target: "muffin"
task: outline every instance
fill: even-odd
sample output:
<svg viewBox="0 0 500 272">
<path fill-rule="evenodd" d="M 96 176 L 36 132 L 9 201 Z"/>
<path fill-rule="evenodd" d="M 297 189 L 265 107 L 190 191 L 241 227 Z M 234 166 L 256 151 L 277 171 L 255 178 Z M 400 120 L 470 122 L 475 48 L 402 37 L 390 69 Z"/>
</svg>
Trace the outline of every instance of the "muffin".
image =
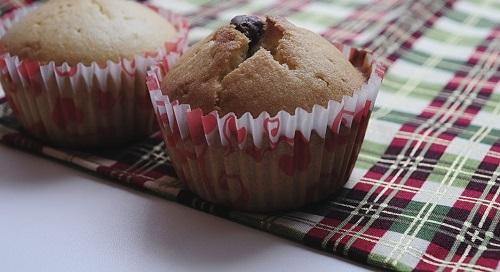
<svg viewBox="0 0 500 272">
<path fill-rule="evenodd" d="M 155 128 L 154 118 L 145 85 L 146 67 L 159 61 L 173 64 L 186 46 L 187 24 L 185 19 L 168 11 L 142 5 L 131 1 L 115 0 L 53 0 L 46 3 L 17 10 L 3 17 L 0 29 L 0 80 L 16 116 L 24 128 L 35 137 L 54 145 L 76 148 L 108 147 L 132 141 L 151 134 Z"/>
<path fill-rule="evenodd" d="M 317 34 L 293 25 L 283 18 L 273 17 L 237 16 L 186 52 L 166 76 L 160 67 L 153 67 L 147 82 L 167 148 L 179 178 L 185 182 L 188 188 L 206 200 L 229 207 L 249 211 L 270 211 L 294 208 L 323 199 L 341 189 L 350 175 L 361 146 L 371 110 L 383 76 L 383 68 L 372 60 L 371 55 L 364 51 L 340 45 L 335 46 Z"/>
</svg>

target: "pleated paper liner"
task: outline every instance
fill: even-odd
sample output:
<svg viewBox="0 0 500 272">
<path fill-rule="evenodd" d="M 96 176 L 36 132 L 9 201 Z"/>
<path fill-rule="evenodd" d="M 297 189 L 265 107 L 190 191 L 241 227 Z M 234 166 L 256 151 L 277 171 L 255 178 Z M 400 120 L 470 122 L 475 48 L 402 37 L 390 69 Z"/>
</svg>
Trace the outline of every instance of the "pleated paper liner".
<svg viewBox="0 0 500 272">
<path fill-rule="evenodd" d="M 271 116 L 265 111 L 255 118 L 248 112 L 237 118 L 232 112 L 221 117 L 216 111 L 203 115 L 201 109 L 190 109 L 189 105 L 179 103 L 162 94 L 160 83 L 164 73 L 161 66 L 153 66 L 148 73 L 147 83 L 151 98 L 165 142 L 178 176 L 193 192 L 208 201 L 232 208 L 249 211 L 271 211 L 295 208 L 321 200 L 334 193 L 346 183 L 351 173 L 362 143 L 372 108 L 384 74 L 384 67 L 374 61 L 368 52 L 341 45 L 336 45 L 353 64 L 366 75 L 368 79 L 365 85 L 351 96 L 344 96 L 341 102 L 330 101 L 326 107 L 315 105 L 310 113 L 298 107 L 293 114 L 281 110 L 276 116 Z"/>
<path fill-rule="evenodd" d="M 65 63 L 58 66 L 53 62 L 45 63 L 10 55 L 4 51 L 0 57 L 0 81 L 5 90 L 8 101 L 16 117 L 25 129 L 34 136 L 53 145 L 72 147 L 109 147 L 132 141 L 150 135 L 157 127 L 145 83 L 147 66 L 162 61 L 167 68 L 174 64 L 186 47 L 189 27 L 186 19 L 169 11 L 149 5 L 149 7 L 167 19 L 176 28 L 177 35 L 154 52 L 146 52 L 142 55 L 137 55 L 129 60 L 123 59 L 118 62 L 108 61 L 103 64 L 93 63 L 87 66 L 81 63 L 71 66 Z M 30 6 L 13 11 L 0 19 L 0 36 L 3 36 L 12 24 L 36 8 L 36 6 Z"/>
</svg>

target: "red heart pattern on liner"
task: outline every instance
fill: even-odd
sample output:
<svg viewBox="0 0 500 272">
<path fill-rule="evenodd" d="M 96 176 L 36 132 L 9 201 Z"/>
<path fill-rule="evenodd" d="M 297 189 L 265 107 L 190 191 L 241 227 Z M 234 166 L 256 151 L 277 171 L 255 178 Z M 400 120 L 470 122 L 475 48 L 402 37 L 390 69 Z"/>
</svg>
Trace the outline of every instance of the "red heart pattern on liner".
<svg viewBox="0 0 500 272">
<path fill-rule="evenodd" d="M 136 72 L 136 64 L 135 59 L 131 61 L 125 60 L 121 61 L 120 63 L 122 71 L 127 75 L 131 77 L 134 77 Z M 146 56 L 148 56 L 147 53 Z"/>
<path fill-rule="evenodd" d="M 204 131 L 205 135 L 209 135 L 216 129 L 217 125 L 217 118 L 215 115 L 215 113 L 211 113 L 207 115 L 201 117 Z"/>
<path fill-rule="evenodd" d="M 278 133 L 280 126 L 280 122 L 279 118 L 275 117 L 277 118 L 266 118 L 264 121 L 263 126 L 264 124 L 264 129 L 267 133 L 269 135 L 272 137 L 276 137 L 278 134 Z"/>
<path fill-rule="evenodd" d="M 236 143 L 239 144 L 243 143 L 245 139 L 247 132 L 246 128 L 244 127 L 237 128 L 236 122 L 236 118 L 233 114 L 227 118 L 224 122 L 223 134 L 227 142 L 231 143 L 232 140 L 234 135 L 236 138 Z"/>
</svg>

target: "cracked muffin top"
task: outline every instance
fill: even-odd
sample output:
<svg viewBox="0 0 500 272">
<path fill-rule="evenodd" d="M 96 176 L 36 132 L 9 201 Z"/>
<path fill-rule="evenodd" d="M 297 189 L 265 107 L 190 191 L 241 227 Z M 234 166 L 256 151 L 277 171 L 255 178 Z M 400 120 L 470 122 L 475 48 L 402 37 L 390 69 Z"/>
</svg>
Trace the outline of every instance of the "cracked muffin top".
<svg viewBox="0 0 500 272">
<path fill-rule="evenodd" d="M 55 61 L 58 65 L 67 62 L 71 65 L 81 62 L 87 65 L 94 61 L 102 64 L 108 60 L 117 61 L 121 58 L 130 58 L 137 54 L 157 50 L 169 39 L 175 35 L 175 29 L 169 22 L 155 12 L 140 4 L 132 1 L 114 0 L 53 0 L 44 4 L 24 17 L 12 26 L 0 41 L 1 45 L 6 52 L 23 57 L 34 59 L 44 62 Z"/>
<path fill-rule="evenodd" d="M 238 16 L 232 19 L 231 24 L 222 27 L 192 47 L 169 72 L 162 83 L 162 88 L 172 101 L 177 99 L 181 103 L 190 104 L 191 108 L 201 108 L 205 114 L 215 110 L 223 114 L 234 112 L 238 117 L 249 111 L 255 118 L 264 110 L 273 116 L 282 109 L 292 114 L 298 106 L 310 112 L 315 104 L 326 106 L 330 100 L 340 101 L 344 95 L 350 96 L 365 83 L 366 79 L 332 44 L 319 35 L 294 25 L 282 18 L 267 16 L 265 20 L 254 16 Z"/>
</svg>

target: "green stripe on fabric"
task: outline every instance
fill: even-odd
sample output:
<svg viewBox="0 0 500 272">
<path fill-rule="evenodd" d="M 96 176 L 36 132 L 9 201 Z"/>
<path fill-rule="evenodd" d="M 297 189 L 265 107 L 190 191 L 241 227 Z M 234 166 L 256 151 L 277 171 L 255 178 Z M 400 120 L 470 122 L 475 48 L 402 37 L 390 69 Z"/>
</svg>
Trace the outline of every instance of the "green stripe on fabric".
<svg viewBox="0 0 500 272">
<path fill-rule="evenodd" d="M 387 147 L 387 145 L 386 144 L 382 144 L 371 141 L 368 139 L 366 139 L 363 143 L 361 150 L 361 152 L 366 153 L 380 157 L 385 151 Z"/>
<path fill-rule="evenodd" d="M 376 162 L 376 160 L 371 159 L 374 158 L 380 158 L 387 148 L 387 145 L 377 143 L 365 138 L 359 155 L 355 165 L 356 168 L 364 169 L 368 169 L 372 167 Z"/>
<path fill-rule="evenodd" d="M 467 2 L 484 6 L 488 8 L 498 9 L 500 13 L 500 2 L 498 1 L 493 1 L 475 0 L 466 0 L 466 2 Z"/>
<path fill-rule="evenodd" d="M 431 56 L 431 55 L 415 49 L 411 50 L 413 51 L 409 51 L 402 55 L 401 58 L 411 63 L 418 64 L 422 64 L 426 62 Z M 434 68 L 439 69 L 445 71 L 454 72 L 462 67 L 462 66 L 464 62 L 447 58 L 444 58 L 441 60 L 436 64 L 433 64 Z"/>
<path fill-rule="evenodd" d="M 389 113 L 385 114 L 381 117 L 377 117 L 375 114 L 375 118 L 376 116 L 378 120 L 380 120 L 401 124 L 415 119 L 416 117 L 415 115 L 410 113 L 391 110 Z M 380 109 L 379 107 L 375 107 L 375 111 L 376 111 Z"/>
<path fill-rule="evenodd" d="M 306 11 L 301 11 L 290 16 L 291 19 L 294 20 L 293 19 L 301 21 L 305 21 L 316 24 L 325 26 L 332 25 L 340 21 L 342 18 L 338 17 L 334 17 L 330 15 L 324 15 Z"/>
<path fill-rule="evenodd" d="M 491 129 L 484 137 L 480 142 L 482 144 L 491 145 L 497 141 L 500 137 L 500 130 L 496 129 Z M 463 139 L 470 140 L 471 138 L 482 126 L 477 125 L 473 124 L 470 124 L 469 126 L 460 133 L 459 132 L 458 137 Z"/>
<path fill-rule="evenodd" d="M 482 111 L 490 112 L 491 113 L 497 106 L 499 102 L 500 104 L 500 93 L 493 93 L 488 101 L 484 106 L 482 109 Z M 500 117 L 499 118 L 500 120 Z"/>
<path fill-rule="evenodd" d="M 492 145 L 500 139 L 500 130 L 496 129 L 492 129 L 488 135 L 480 142 L 487 145 Z M 500 119 L 500 115 L 498 118 Z"/>
<path fill-rule="evenodd" d="M 426 100 L 429 100 L 435 97 L 439 93 L 443 86 L 436 84 L 425 82 L 420 82 L 409 94 L 410 96 Z M 383 83 L 383 90 L 391 92 L 398 92 L 401 88 L 401 87 L 405 85 L 408 79 L 400 77 L 392 73 L 388 73 L 385 77 Z"/>
<path fill-rule="evenodd" d="M 427 37 L 434 40 L 445 43 L 449 43 L 450 37 L 456 36 L 458 37 L 455 39 L 459 39 L 461 47 L 462 46 L 467 46 L 474 47 L 482 42 L 484 40 L 481 38 L 464 36 L 462 33 L 451 33 L 440 29 L 432 28 L 425 32 L 425 37 Z"/>
<path fill-rule="evenodd" d="M 471 159 L 466 159 L 465 164 L 462 165 L 463 157 L 457 158 L 458 156 L 454 154 L 444 153 L 434 168 L 431 174 L 427 179 L 428 182 L 435 182 L 442 183 L 444 178 L 447 180 L 443 181 L 447 183 L 451 182 L 450 185 L 458 188 L 465 188 L 470 181 L 472 176 L 478 167 L 480 163 L 479 161 Z"/>
<path fill-rule="evenodd" d="M 385 256 L 373 253 L 370 253 L 368 259 L 368 263 L 372 265 L 380 267 L 384 267 L 403 272 L 410 271 L 414 270 L 413 269 L 412 267 L 398 262 L 396 266 L 388 265 L 385 261 L 387 257 Z M 387 262 L 390 263 L 390 262 L 391 261 Z"/>
<path fill-rule="evenodd" d="M 427 205 L 424 210 L 425 203 L 417 201 L 411 201 L 405 208 L 402 212 L 402 216 L 399 217 L 391 227 L 390 230 L 391 231 L 403 234 L 409 229 L 411 225 L 413 220 L 420 214 L 425 214 L 428 210 L 432 208 L 432 205 Z M 436 205 L 432 210 L 427 221 L 423 222 L 423 224 L 418 231 L 415 236 L 420 239 L 427 241 L 431 241 L 434 236 L 438 230 L 439 226 L 436 222 L 442 222 L 450 209 L 451 208 L 446 206 L 440 205 Z M 416 221 L 418 222 L 412 226 L 412 230 L 408 233 L 414 233 L 415 229 L 423 219 L 421 219 Z M 428 222 L 428 220 L 432 220 L 434 222 Z"/>
<path fill-rule="evenodd" d="M 460 11 L 456 10 L 451 10 L 447 13 L 447 17 L 455 21 L 460 24 L 463 24 L 463 22 L 469 15 Z M 496 25 L 496 23 L 486 18 L 479 18 L 477 23 L 472 26 L 475 26 L 485 28 L 494 28 Z"/>
<path fill-rule="evenodd" d="M 470 140 L 478 131 L 481 127 L 482 126 L 474 125 L 475 124 L 470 124 L 469 126 L 458 134 L 458 138 L 459 137 L 463 139 Z"/>
<path fill-rule="evenodd" d="M 208 3 L 216 3 L 221 1 L 207 0 L 187 0 L 185 1 L 191 4 L 198 5 L 204 5 Z"/>
</svg>

